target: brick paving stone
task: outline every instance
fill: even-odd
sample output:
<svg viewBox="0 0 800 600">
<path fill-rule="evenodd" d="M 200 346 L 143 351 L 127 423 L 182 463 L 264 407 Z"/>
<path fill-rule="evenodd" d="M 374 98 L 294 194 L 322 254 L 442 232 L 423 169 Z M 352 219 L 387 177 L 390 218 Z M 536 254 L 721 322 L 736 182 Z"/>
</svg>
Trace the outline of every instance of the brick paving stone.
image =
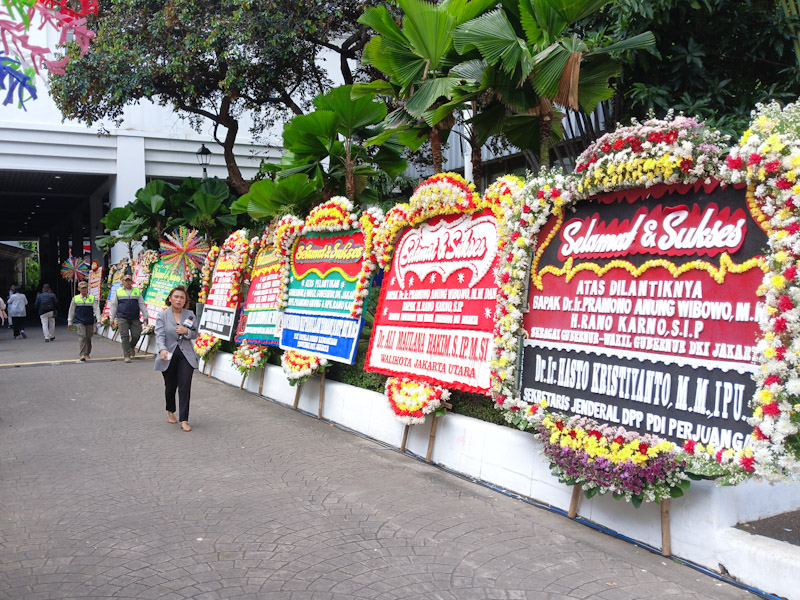
<svg viewBox="0 0 800 600">
<path fill-rule="evenodd" d="M 191 433 L 183 433 L 165 421 L 162 380 L 152 369 L 152 359 L 138 358 L 122 369 L 119 360 L 1 369 L 3 401 L 0 405 L 0 451 L 3 479 L 0 495 L 0 600 L 119 598 L 160 598 L 291 600 L 525 600 L 671 598 L 732 600 L 753 597 L 748 593 L 566 519 L 470 483 L 365 439 L 198 374 L 193 382 Z M 12 354 L 0 338 L 0 361 L 32 362 L 39 348 L 16 345 Z M 72 356 L 74 339 L 60 336 L 70 343 L 46 345 L 49 360 Z M 97 357 L 120 357 L 119 344 L 97 339 Z"/>
</svg>

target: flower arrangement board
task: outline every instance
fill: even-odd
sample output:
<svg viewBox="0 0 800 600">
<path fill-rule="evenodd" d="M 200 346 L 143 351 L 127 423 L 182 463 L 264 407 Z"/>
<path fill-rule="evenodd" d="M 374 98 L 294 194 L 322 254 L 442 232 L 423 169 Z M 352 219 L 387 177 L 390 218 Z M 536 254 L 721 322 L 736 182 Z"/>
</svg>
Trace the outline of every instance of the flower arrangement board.
<svg viewBox="0 0 800 600">
<path fill-rule="evenodd" d="M 96 260 L 93 260 L 91 264 L 91 269 L 88 276 L 89 292 L 92 295 L 96 298 L 100 298 L 101 294 L 103 274 L 103 269 Z"/>
<path fill-rule="evenodd" d="M 181 273 L 176 272 L 172 267 L 163 261 L 161 259 L 151 267 L 149 281 L 144 297 L 144 300 L 148 310 L 148 324 L 154 326 L 159 313 L 164 310 L 166 306 L 165 301 L 171 290 L 178 285 L 185 285 L 186 282 Z"/>
<path fill-rule="evenodd" d="M 751 409 L 747 406 L 755 390 L 755 345 L 764 304 L 756 294 L 764 276 L 763 248 L 768 245 L 761 212 L 749 199 L 743 185 L 722 187 L 712 184 L 662 186 L 605 194 L 577 203 L 572 211 L 557 210 L 539 234 L 528 302 L 530 309 L 523 320 L 527 338 L 524 345 L 522 398 L 533 405 L 545 400 L 549 408 L 680 443 L 690 439 L 739 451 L 749 443 Z"/>
<path fill-rule="evenodd" d="M 358 340 L 364 321 L 360 314 L 356 319 L 352 315 L 353 307 L 360 296 L 359 282 L 362 277 L 364 264 L 368 259 L 365 254 L 365 234 L 360 228 L 341 231 L 312 231 L 296 236 L 288 254 L 290 272 L 281 325 L 280 347 L 285 350 L 298 350 L 339 362 L 351 364 L 355 361 Z"/>
<path fill-rule="evenodd" d="M 247 264 L 249 241 L 244 230 L 232 232 L 221 247 L 218 259 L 212 273 L 207 294 L 200 318 L 198 331 L 209 333 L 223 340 L 228 341 L 232 340 L 236 332 L 235 323 L 240 304 L 242 277 Z"/>
<path fill-rule="evenodd" d="M 153 264 L 147 261 L 139 260 L 137 258 L 133 271 L 133 286 L 141 290 L 144 290 L 149 281 L 150 274 Z"/>
<path fill-rule="evenodd" d="M 260 249 L 255 257 L 250 279 L 251 281 L 236 334 L 236 342 L 254 345 L 277 345 L 279 341 L 277 330 L 281 313 L 277 310 L 281 288 L 281 272 L 282 260 L 275 252 L 274 246 L 270 245 Z"/>
<path fill-rule="evenodd" d="M 409 227 L 398 237 L 389 269 L 384 278 L 366 364 L 367 370 L 394 376 L 403 376 L 447 387 L 488 394 L 490 389 L 490 354 L 493 343 L 494 315 L 498 288 L 494 276 L 498 261 L 497 219 L 490 209 L 435 216 L 414 227 Z"/>
</svg>

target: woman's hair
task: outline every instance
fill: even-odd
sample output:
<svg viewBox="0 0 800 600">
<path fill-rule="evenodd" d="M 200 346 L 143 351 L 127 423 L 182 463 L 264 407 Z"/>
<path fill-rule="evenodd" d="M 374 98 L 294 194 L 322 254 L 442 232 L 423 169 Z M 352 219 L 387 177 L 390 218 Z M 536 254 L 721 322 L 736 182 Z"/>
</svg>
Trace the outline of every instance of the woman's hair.
<svg viewBox="0 0 800 600">
<path fill-rule="evenodd" d="M 172 295 L 176 292 L 181 292 L 185 295 L 186 299 L 186 303 L 185 307 L 189 308 L 188 307 L 189 303 L 189 298 L 188 293 L 186 289 L 182 284 L 173 288 L 168 295 L 165 301 L 165 306 L 171 306 L 170 300 Z"/>
</svg>

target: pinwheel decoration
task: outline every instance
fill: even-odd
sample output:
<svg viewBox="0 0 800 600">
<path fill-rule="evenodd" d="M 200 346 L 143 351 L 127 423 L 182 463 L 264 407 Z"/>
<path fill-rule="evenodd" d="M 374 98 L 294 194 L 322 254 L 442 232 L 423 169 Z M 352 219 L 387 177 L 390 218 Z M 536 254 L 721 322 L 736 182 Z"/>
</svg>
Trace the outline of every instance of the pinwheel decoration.
<svg viewBox="0 0 800 600">
<path fill-rule="evenodd" d="M 61 265 L 61 276 L 72 284 L 73 295 L 75 293 L 75 289 L 78 282 L 87 280 L 90 269 L 90 265 L 81 258 L 78 258 L 70 255 Z"/>
<path fill-rule="evenodd" d="M 61 274 L 64 279 L 73 283 L 76 283 L 87 279 L 90 269 L 90 265 L 81 258 L 71 256 L 61 264 Z"/>
<path fill-rule="evenodd" d="M 202 265 L 206 255 L 210 252 L 210 247 L 203 237 L 199 235 L 197 230 L 191 229 L 181 226 L 170 234 L 166 234 L 160 241 L 160 248 L 161 260 L 172 268 L 174 272 L 187 278 L 191 277 L 192 273 Z"/>
</svg>

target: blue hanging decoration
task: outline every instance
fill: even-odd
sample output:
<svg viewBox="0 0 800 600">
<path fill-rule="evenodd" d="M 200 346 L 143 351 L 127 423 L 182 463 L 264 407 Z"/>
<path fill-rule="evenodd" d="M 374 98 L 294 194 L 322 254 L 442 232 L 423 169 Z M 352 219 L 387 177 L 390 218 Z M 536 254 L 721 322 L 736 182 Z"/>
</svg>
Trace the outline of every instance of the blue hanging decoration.
<svg viewBox="0 0 800 600">
<path fill-rule="evenodd" d="M 18 105 L 25 110 L 24 102 L 29 99 L 37 100 L 37 92 L 31 76 L 20 70 L 21 64 L 20 62 L 9 57 L 0 52 L 0 91 L 4 90 L 8 90 L 2 104 L 5 106 L 14 102 L 15 91 L 18 98 Z M 30 95 L 30 98 L 25 98 L 26 93 Z"/>
</svg>

